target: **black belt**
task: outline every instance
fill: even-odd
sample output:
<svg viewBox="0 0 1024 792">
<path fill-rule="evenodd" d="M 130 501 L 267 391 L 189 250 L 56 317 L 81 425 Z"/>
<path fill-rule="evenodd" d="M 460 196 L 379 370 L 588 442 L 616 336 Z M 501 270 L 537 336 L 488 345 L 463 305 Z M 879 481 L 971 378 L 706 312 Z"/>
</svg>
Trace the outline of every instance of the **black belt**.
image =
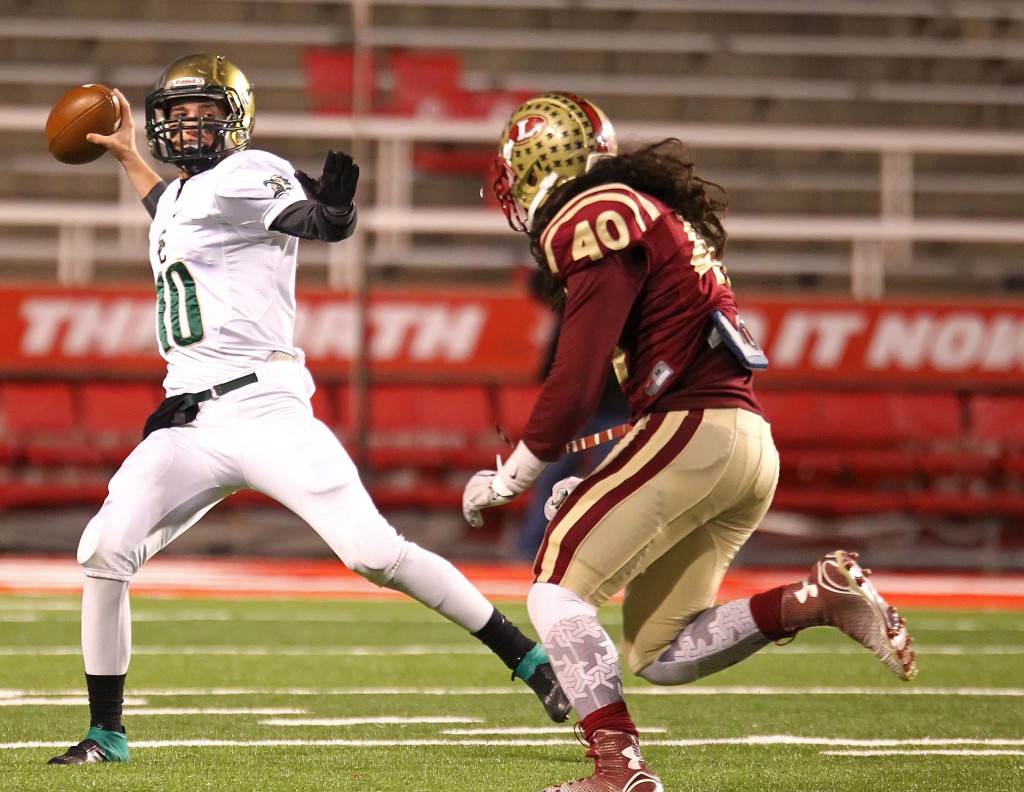
<svg viewBox="0 0 1024 792">
<path fill-rule="evenodd" d="M 258 381 L 257 373 L 251 373 L 241 377 L 219 384 L 201 392 L 185 394 L 179 409 L 187 409 L 207 400 L 219 398 L 223 394 L 231 392 Z"/>
</svg>

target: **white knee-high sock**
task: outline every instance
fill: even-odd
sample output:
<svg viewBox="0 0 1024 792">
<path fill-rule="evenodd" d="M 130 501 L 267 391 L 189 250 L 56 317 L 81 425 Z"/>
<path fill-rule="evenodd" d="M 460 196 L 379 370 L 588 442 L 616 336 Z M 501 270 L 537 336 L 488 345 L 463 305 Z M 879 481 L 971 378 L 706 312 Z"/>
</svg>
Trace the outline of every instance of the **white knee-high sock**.
<svg viewBox="0 0 1024 792">
<path fill-rule="evenodd" d="M 119 675 L 127 673 L 131 651 L 131 622 L 128 589 L 130 585 L 126 582 L 87 577 L 83 589 L 81 634 L 85 673 L 92 675 Z"/>
<path fill-rule="evenodd" d="M 535 584 L 531 589 L 527 602 L 529 614 L 547 652 L 559 683 L 581 719 L 606 706 L 623 701 L 623 685 L 621 665 L 615 643 L 598 622 L 596 608 L 583 601 L 572 592 L 553 584 Z"/>
<path fill-rule="evenodd" d="M 469 581 L 456 567 L 443 558 L 422 548 L 411 542 L 405 542 L 403 556 L 398 563 L 393 575 L 384 585 L 388 588 L 407 594 L 471 633 L 481 630 L 487 624 L 495 608 Z"/>
<path fill-rule="evenodd" d="M 749 598 L 717 605 L 702 612 L 687 626 L 656 660 L 638 672 L 638 676 L 658 685 L 676 685 L 688 683 L 722 670 L 744 659 L 770 643 L 769 639 L 759 630 L 752 616 Z"/>
</svg>

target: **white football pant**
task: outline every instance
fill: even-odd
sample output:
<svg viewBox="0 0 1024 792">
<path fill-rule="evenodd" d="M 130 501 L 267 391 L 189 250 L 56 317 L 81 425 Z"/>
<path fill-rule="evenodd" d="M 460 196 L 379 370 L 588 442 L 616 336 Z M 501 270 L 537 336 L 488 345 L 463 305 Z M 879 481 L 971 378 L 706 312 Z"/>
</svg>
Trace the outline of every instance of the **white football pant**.
<svg viewBox="0 0 1024 792">
<path fill-rule="evenodd" d="M 314 388 L 309 373 L 296 362 L 282 360 L 256 369 L 259 381 L 201 404 L 197 419 L 188 425 L 154 431 L 134 449 L 110 481 L 108 496 L 83 533 L 77 556 L 88 579 L 83 594 L 83 648 L 87 674 L 124 674 L 130 657 L 130 620 L 126 585 L 143 563 L 193 525 L 220 500 L 245 487 L 266 493 L 309 523 L 347 567 L 377 584 L 409 594 L 472 633 L 484 627 L 494 608 L 449 562 L 405 540 L 380 514 L 360 480 L 355 465 L 331 430 L 313 416 L 309 398 Z"/>
</svg>

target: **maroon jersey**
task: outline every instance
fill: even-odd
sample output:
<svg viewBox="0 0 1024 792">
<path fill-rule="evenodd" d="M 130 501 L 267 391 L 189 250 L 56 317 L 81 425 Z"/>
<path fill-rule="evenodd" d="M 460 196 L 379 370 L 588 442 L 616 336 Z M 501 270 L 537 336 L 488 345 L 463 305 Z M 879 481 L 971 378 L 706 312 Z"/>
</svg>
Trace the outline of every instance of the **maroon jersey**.
<svg viewBox="0 0 1024 792">
<path fill-rule="evenodd" d="M 555 360 L 524 433 L 525 444 L 542 459 L 554 460 L 582 427 L 598 402 L 608 362 L 613 364 L 634 418 L 651 412 L 722 407 L 740 407 L 761 413 L 752 391 L 752 376 L 722 344 L 712 348 L 708 341 L 711 313 L 719 309 L 734 320 L 737 306 L 724 268 L 691 225 L 662 202 L 621 183 L 595 186 L 570 200 L 554 217 L 539 238 L 549 267 L 566 286 L 567 298 Z"/>
</svg>

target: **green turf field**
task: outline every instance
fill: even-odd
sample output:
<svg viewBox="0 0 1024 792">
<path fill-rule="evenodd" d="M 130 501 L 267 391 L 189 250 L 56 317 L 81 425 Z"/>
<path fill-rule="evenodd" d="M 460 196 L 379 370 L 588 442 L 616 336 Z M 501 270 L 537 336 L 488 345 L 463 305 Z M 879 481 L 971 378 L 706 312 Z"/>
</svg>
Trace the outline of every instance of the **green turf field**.
<svg viewBox="0 0 1024 792">
<path fill-rule="evenodd" d="M 45 761 L 85 735 L 88 714 L 78 644 L 78 603 L 75 598 L 6 596 L 0 604 L 0 790 L 306 791 L 347 790 L 410 792 L 476 790 L 528 792 L 589 773 L 592 765 L 573 738 L 571 724 L 548 723 L 533 695 L 469 637 L 420 606 L 404 602 L 133 599 L 135 645 L 125 718 L 133 753 L 131 764 L 47 768 Z M 687 688 L 660 689 L 627 675 L 627 695 L 644 740 L 646 756 L 670 790 L 785 792 L 855 790 L 1007 792 L 1024 788 L 1024 619 L 1017 613 L 908 611 L 907 615 L 920 650 L 920 675 L 914 683 L 900 683 L 861 647 L 823 627 L 803 634 L 792 646 L 768 649 L 738 666 Z M 502 610 L 526 626 L 525 607 L 508 603 Z M 618 612 L 613 607 L 604 614 L 611 633 L 618 634 Z"/>
</svg>

